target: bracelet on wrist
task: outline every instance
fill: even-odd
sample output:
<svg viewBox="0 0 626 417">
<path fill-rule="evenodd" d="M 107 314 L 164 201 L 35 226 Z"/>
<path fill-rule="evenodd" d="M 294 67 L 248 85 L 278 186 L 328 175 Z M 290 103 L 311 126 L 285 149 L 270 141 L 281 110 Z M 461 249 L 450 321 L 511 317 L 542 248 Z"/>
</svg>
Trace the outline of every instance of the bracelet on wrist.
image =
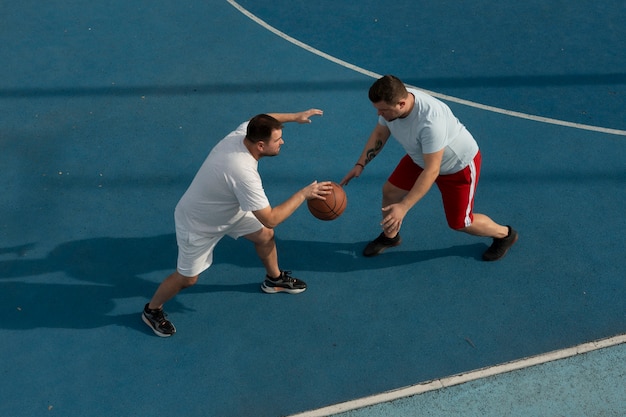
<svg viewBox="0 0 626 417">
<path fill-rule="evenodd" d="M 355 166 L 360 166 L 363 170 L 365 167 L 365 165 L 361 163 L 356 163 Z"/>
</svg>

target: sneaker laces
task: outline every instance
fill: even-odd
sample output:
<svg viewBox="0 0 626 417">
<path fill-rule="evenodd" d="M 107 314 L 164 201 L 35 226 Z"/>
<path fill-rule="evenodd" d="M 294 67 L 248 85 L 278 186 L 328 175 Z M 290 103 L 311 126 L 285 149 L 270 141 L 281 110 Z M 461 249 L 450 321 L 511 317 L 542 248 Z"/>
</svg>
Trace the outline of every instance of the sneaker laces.
<svg viewBox="0 0 626 417">
<path fill-rule="evenodd" d="M 503 243 L 504 243 L 502 238 L 494 238 L 489 248 L 492 251 L 499 251 L 503 245 Z"/>
<path fill-rule="evenodd" d="M 158 322 L 162 325 L 167 322 L 166 318 L 168 314 L 164 312 L 163 309 L 158 309 L 154 310 L 150 309 L 149 312 L 153 319 Z"/>
<path fill-rule="evenodd" d="M 279 279 L 285 282 L 294 283 L 297 281 L 295 278 L 291 277 L 291 275 L 292 271 L 281 271 L 281 275 L 276 279 Z"/>
<path fill-rule="evenodd" d="M 507 240 L 509 236 L 502 238 L 494 238 L 492 244 L 489 249 L 489 250 L 493 252 L 500 253 L 507 248 Z"/>
</svg>

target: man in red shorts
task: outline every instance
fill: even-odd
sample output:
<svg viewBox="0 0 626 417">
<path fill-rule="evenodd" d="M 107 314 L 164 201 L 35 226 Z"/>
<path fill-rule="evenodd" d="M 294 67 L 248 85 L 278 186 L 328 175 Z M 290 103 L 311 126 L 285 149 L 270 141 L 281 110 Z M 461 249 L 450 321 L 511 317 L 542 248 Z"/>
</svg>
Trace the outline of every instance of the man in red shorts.
<svg viewBox="0 0 626 417">
<path fill-rule="evenodd" d="M 509 226 L 498 224 L 486 215 L 473 212 L 474 196 L 479 177 L 481 164 L 481 154 L 474 138 L 453 114 L 449 107 L 442 102 L 416 89 L 408 88 L 397 77 L 386 75 L 374 82 L 369 91 L 369 98 L 378 112 L 378 123 L 371 134 L 356 164 L 340 183 L 345 186 L 352 179 L 359 176 L 367 165 L 383 148 L 391 135 L 402 145 L 407 154 L 401 160 L 383 187 L 381 234 L 367 245 L 363 252 L 364 256 L 376 256 L 388 248 L 398 246 L 401 242 L 399 231 L 406 213 L 436 184 L 441 193 L 447 221 L 451 229 L 474 235 L 494 238 L 492 244 L 483 254 L 483 260 L 494 261 L 503 257 L 518 238 L 517 232 Z"/>
</svg>

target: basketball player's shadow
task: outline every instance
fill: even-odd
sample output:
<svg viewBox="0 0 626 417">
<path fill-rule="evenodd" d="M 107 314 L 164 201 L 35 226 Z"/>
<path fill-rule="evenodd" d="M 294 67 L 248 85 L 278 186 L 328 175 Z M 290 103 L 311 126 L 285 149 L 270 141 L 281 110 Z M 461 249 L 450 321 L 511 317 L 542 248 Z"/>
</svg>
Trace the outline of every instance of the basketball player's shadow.
<svg viewBox="0 0 626 417">
<path fill-rule="evenodd" d="M 157 286 L 140 275 L 155 271 L 175 268 L 176 244 L 173 234 L 144 238 L 97 238 L 67 242 L 59 245 L 43 258 L 33 258 L 31 253 L 36 244 L 30 244 L 14 248 L 0 249 L 0 314 L 3 318 L 1 327 L 10 329 L 49 328 L 94 328 L 115 324 L 138 328 L 137 314 L 111 316 L 116 307 L 116 300 L 134 297 L 149 297 Z M 182 307 L 176 302 L 172 302 L 178 308 Z"/>
<path fill-rule="evenodd" d="M 351 243 L 317 242 L 285 240 L 277 239 L 277 245 L 281 262 L 296 270 L 305 270 L 319 272 L 350 272 L 380 269 L 426 261 L 438 258 L 451 257 L 473 258 L 479 260 L 485 248 L 485 243 L 477 243 L 430 250 L 420 250 L 412 251 L 395 248 L 386 252 L 381 256 L 366 258 L 361 254 L 368 242 L 362 241 Z"/>
<path fill-rule="evenodd" d="M 13 248 L 0 248 L 0 314 L 3 318 L 0 326 L 8 329 L 51 328 L 93 328 L 111 325 L 119 325 L 143 329 L 136 312 L 115 315 L 116 304 L 123 299 L 149 299 L 160 282 L 144 278 L 156 271 L 163 272 L 163 278 L 176 268 L 177 247 L 174 234 L 140 238 L 97 238 L 67 242 L 59 245 L 43 258 L 33 259 L 28 256 L 35 245 L 31 244 Z M 392 251 L 374 259 L 364 259 L 360 253 L 366 242 L 348 243 L 317 242 L 279 239 L 277 243 L 281 264 L 286 269 L 326 272 L 346 272 L 384 268 L 442 257 L 456 256 L 477 258 L 484 247 L 481 243 L 422 252 Z M 232 264 L 239 267 L 256 269 L 250 275 L 250 282 L 227 284 L 212 284 L 210 276 L 184 291 L 196 293 L 243 292 L 261 294 L 259 274 L 263 269 L 252 244 L 244 239 L 234 240 L 225 237 L 216 247 L 214 264 Z M 182 311 L 186 308 L 176 298 L 168 302 L 168 311 Z M 143 305 L 137 305 L 138 312 Z"/>
</svg>

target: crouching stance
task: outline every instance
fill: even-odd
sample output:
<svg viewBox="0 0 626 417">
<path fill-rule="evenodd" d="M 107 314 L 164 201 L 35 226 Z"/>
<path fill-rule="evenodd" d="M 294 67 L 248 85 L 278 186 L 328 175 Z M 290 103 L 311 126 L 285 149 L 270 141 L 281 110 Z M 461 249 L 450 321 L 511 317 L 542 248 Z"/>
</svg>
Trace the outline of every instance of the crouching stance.
<svg viewBox="0 0 626 417">
<path fill-rule="evenodd" d="M 400 143 L 406 152 L 383 187 L 381 234 L 364 248 L 363 254 L 368 257 L 375 256 L 392 247 L 400 245 L 401 239 L 399 232 L 404 218 L 409 210 L 436 184 L 441 193 L 447 221 L 450 228 L 473 235 L 493 238 L 492 244 L 483 254 L 484 261 L 494 261 L 503 257 L 518 238 L 518 233 L 509 226 L 498 224 L 486 215 L 473 212 L 474 196 L 480 173 L 481 155 L 478 145 L 470 133 L 453 114 L 449 107 L 442 102 L 416 89 L 408 88 L 397 77 L 387 75 L 374 82 L 369 91 L 369 98 L 378 113 L 378 121 L 355 165 L 340 183 L 345 186 L 352 179 L 361 175 L 366 165 L 382 150 L 391 135 Z"/>
<path fill-rule="evenodd" d="M 235 239 L 243 237 L 252 242 L 267 272 L 260 288 L 266 293 L 283 292 L 293 294 L 305 292 L 306 282 L 292 276 L 290 271 L 280 270 L 274 235 L 274 228 L 293 214 L 302 203 L 309 199 L 322 198 L 331 191 L 330 182 L 313 182 L 298 191 L 280 205 L 272 208 L 266 196 L 258 169 L 258 162 L 262 157 L 278 155 L 283 141 L 283 122 L 311 123 L 310 116 L 323 114 L 321 110 L 311 109 L 300 113 L 261 114 L 242 124 L 218 143 L 209 154 L 175 209 L 176 236 L 178 247 L 177 269 L 161 283 L 149 303 L 145 305 L 141 319 L 159 336 L 167 338 L 177 331 L 163 310 L 163 305 L 182 290 L 195 284 L 200 274 L 212 265 L 214 247 L 226 235 Z"/>
</svg>

